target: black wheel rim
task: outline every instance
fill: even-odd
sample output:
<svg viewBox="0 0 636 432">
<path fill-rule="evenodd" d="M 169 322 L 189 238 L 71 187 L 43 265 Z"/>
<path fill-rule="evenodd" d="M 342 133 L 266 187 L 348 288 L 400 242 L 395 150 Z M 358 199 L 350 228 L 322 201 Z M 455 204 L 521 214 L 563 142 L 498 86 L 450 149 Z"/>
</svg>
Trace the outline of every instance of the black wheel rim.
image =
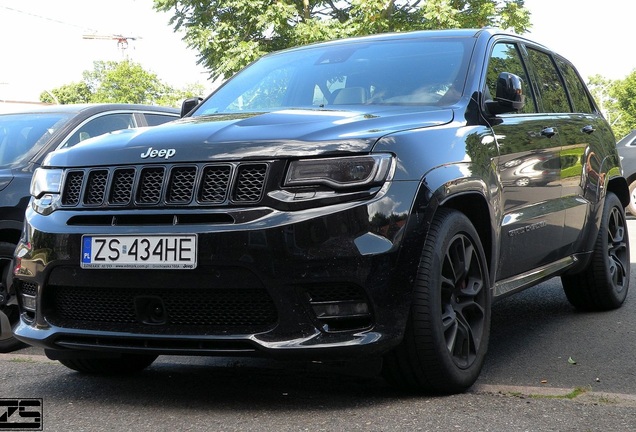
<svg viewBox="0 0 636 432">
<path fill-rule="evenodd" d="M 617 207 L 613 207 L 608 218 L 608 227 L 607 231 L 608 239 L 609 274 L 613 285 L 616 291 L 620 292 L 624 289 L 626 281 L 629 276 L 627 269 L 629 257 L 627 239 L 627 235 L 626 222 L 623 211 Z"/>
<path fill-rule="evenodd" d="M 0 256 L 0 282 L 3 286 L 6 285 L 7 276 L 10 270 L 11 262 L 11 258 L 2 256 Z M 14 305 L 10 306 L 0 306 L 0 313 L 4 313 L 8 318 L 10 324 L 13 325 L 18 321 L 19 317 L 17 306 Z M 4 339 L 0 339 L 0 341 L 4 341 L 13 339 L 13 336 L 8 336 Z"/>
<path fill-rule="evenodd" d="M 467 368 L 473 364 L 480 349 L 486 321 L 486 306 L 487 296 L 485 290 L 484 272 L 476 249 L 470 238 L 462 234 L 458 234 L 452 240 L 444 258 L 441 277 L 442 281 L 441 286 L 442 328 L 447 348 L 455 364 L 461 368 Z"/>
</svg>

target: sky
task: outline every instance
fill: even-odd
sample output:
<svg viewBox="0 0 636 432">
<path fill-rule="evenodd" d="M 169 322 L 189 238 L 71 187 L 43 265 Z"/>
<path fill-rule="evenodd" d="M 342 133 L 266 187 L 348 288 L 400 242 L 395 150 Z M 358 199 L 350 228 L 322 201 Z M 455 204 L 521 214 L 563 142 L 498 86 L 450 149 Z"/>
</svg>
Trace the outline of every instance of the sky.
<svg viewBox="0 0 636 432">
<path fill-rule="evenodd" d="M 207 91 L 213 89 L 205 69 L 197 64 L 197 53 L 187 48 L 181 33 L 175 33 L 169 23 L 171 13 L 159 13 L 152 8 L 153 0 L 0 0 L 0 101 L 38 101 L 41 93 L 68 83 L 82 81 L 82 71 L 93 70 L 93 61 L 119 61 L 126 58 L 141 64 L 145 70 L 155 73 L 159 79 L 176 88 L 183 88 L 192 83 L 202 83 Z M 525 7 L 531 11 L 532 29 L 524 35 L 545 45 L 572 61 L 584 78 L 598 74 L 610 79 L 623 79 L 636 68 L 636 46 L 632 21 L 633 0 L 603 0 L 592 3 L 579 0 L 525 0 Z M 128 38 L 128 48 L 122 51 L 115 40 L 87 39 L 86 35 L 112 36 L 119 35 Z"/>
<path fill-rule="evenodd" d="M 175 32 L 168 22 L 172 14 L 156 12 L 152 7 L 153 0 L 0 0 L 0 100 L 38 101 L 40 93 L 68 83 L 81 81 L 83 70 L 93 70 L 93 61 L 120 61 L 126 57 L 133 61 L 141 64 L 144 69 L 156 74 L 160 80 L 176 88 L 183 88 L 192 83 L 200 83 L 211 89 L 204 68 L 197 65 L 197 52 L 188 49 L 182 40 L 183 34 Z M 86 39 L 84 35 L 114 36 L 120 35 L 128 38 L 128 48 L 122 52 L 115 40 Z"/>
<path fill-rule="evenodd" d="M 597 74 L 610 79 L 623 79 L 636 69 L 636 38 L 634 34 L 634 0 L 602 0 L 598 1 L 568 0 L 525 0 L 525 6 L 531 13 L 532 28 L 525 36 L 552 49 L 572 62 L 584 79 Z"/>
</svg>

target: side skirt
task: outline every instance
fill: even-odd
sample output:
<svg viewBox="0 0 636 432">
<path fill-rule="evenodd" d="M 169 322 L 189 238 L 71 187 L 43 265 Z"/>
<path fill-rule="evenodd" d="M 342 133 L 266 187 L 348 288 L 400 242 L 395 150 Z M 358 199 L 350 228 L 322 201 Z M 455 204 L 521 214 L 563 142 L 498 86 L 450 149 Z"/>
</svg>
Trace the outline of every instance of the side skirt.
<svg viewBox="0 0 636 432">
<path fill-rule="evenodd" d="M 576 256 L 570 256 L 530 271 L 512 277 L 507 279 L 496 282 L 493 289 L 493 299 L 500 299 L 506 296 L 530 287 L 535 285 L 543 281 L 558 275 L 578 264 L 579 260 Z"/>
</svg>

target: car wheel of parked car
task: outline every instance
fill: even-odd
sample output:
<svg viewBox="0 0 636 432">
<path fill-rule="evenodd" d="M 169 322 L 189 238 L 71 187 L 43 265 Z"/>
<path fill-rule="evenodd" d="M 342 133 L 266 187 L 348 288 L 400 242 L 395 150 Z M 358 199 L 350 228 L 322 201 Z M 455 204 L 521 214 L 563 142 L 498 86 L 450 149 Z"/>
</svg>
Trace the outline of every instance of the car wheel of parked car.
<svg viewBox="0 0 636 432">
<path fill-rule="evenodd" d="M 636 180 L 629 185 L 629 187 L 630 201 L 626 209 L 631 215 L 636 216 Z"/>
<path fill-rule="evenodd" d="M 625 213 L 620 201 L 615 194 L 608 192 L 605 201 L 600 228 L 595 245 L 592 260 L 586 270 L 578 274 L 561 276 L 565 293 L 571 304 L 582 310 L 608 310 L 620 307 L 625 300 L 628 290 L 630 273 L 629 268 L 630 264 L 629 241 Z"/>
<path fill-rule="evenodd" d="M 15 249 L 15 245 L 7 242 L 0 242 L 0 282 L 4 288 L 0 290 L 6 293 L 6 283 L 8 274 L 11 269 L 11 263 L 13 255 Z M 0 353 L 5 353 L 14 351 L 26 345 L 14 337 L 12 333 L 3 332 L 4 328 L 0 324 Z M 0 323 L 8 324 L 11 328 L 19 321 L 19 311 L 17 305 L 0 306 L 0 314 L 5 315 L 0 317 Z"/>
<path fill-rule="evenodd" d="M 455 393 L 469 388 L 476 380 L 482 367 L 489 339 L 491 307 L 491 298 L 488 274 L 484 252 L 477 232 L 466 216 L 457 211 L 443 209 L 439 211 L 431 225 L 423 250 L 414 287 L 412 307 L 404 338 L 400 346 L 386 356 L 383 371 L 389 381 L 401 387 L 422 390 L 437 393 Z"/>
<path fill-rule="evenodd" d="M 136 373 L 150 366 L 156 359 L 158 355 L 124 354 L 120 357 L 112 358 L 71 358 L 59 359 L 60 363 L 69 368 L 82 373 L 100 375 L 116 375 Z"/>
</svg>

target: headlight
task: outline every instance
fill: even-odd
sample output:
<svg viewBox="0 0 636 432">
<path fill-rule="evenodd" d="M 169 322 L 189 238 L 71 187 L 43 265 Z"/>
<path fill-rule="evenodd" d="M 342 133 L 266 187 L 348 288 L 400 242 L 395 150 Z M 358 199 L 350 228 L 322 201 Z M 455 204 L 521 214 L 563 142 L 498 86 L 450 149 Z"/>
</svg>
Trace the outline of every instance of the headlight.
<svg viewBox="0 0 636 432">
<path fill-rule="evenodd" d="M 372 186 L 383 183 L 388 178 L 391 166 L 392 156 L 388 154 L 380 154 L 376 155 L 333 158 L 296 160 L 290 163 L 285 182 L 285 186 L 318 185 L 324 185 L 336 189 Z"/>
<path fill-rule="evenodd" d="M 47 215 L 53 212 L 57 207 L 60 199 L 61 183 L 63 171 L 58 169 L 53 169 L 37 168 L 35 171 L 31 181 L 30 192 L 32 197 L 31 204 L 32 208 L 39 214 Z"/>
<path fill-rule="evenodd" d="M 44 194 L 50 193 L 53 194 L 59 194 L 61 189 L 62 170 L 56 169 L 37 168 L 32 178 L 30 189 L 30 194 L 35 198 L 39 198 Z"/>
</svg>

